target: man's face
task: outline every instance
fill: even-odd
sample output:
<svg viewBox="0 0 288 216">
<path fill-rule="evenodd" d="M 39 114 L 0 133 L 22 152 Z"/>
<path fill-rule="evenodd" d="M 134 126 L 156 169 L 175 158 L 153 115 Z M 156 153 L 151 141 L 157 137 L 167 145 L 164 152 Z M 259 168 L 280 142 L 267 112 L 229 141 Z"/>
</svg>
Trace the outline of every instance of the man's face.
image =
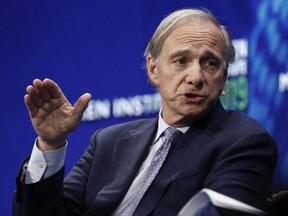
<svg viewBox="0 0 288 216">
<path fill-rule="evenodd" d="M 170 34 L 164 42 L 160 55 L 156 63 L 152 57 L 148 57 L 147 62 L 148 73 L 151 80 L 157 87 L 161 96 L 162 104 L 162 116 L 167 123 L 173 126 L 181 126 L 188 125 L 200 117 L 204 115 L 215 105 L 220 93 L 224 88 L 226 80 L 226 73 L 224 69 L 224 59 L 223 52 L 224 42 L 219 28 L 209 21 L 191 21 L 181 25 L 174 30 Z"/>
</svg>

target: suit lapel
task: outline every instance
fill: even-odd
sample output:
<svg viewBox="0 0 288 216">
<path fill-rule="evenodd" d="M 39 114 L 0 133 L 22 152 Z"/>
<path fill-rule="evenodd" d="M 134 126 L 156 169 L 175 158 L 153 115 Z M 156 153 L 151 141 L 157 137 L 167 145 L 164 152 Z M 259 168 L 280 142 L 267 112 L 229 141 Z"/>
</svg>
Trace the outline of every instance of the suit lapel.
<svg viewBox="0 0 288 216">
<path fill-rule="evenodd" d="M 156 132 L 157 126 L 157 120 L 156 120 L 146 125 L 143 125 L 141 128 L 130 131 L 129 136 L 125 137 L 120 137 L 116 140 L 113 151 L 113 160 L 111 164 L 111 169 L 113 173 L 113 179 L 115 180 L 114 184 L 120 184 L 115 187 L 121 186 L 123 188 L 123 192 L 126 193 L 126 191 L 129 187 L 134 179 L 136 174 L 137 174 L 138 170 L 145 159 L 148 153 Z"/>
<path fill-rule="evenodd" d="M 114 145 L 113 143 L 112 159 L 111 163 L 108 169 L 109 171 L 109 176 L 105 185 L 102 189 L 98 194 L 95 200 L 92 208 L 87 215 L 93 215 L 94 211 L 100 212 L 105 212 L 105 215 L 111 215 L 114 210 L 120 203 L 122 199 L 125 195 L 136 175 L 143 161 L 146 157 L 148 153 L 156 132 L 158 119 L 153 119 L 155 120 L 144 122 L 143 125 L 135 129 L 130 130 L 124 137 L 116 137 Z M 107 205 L 107 208 L 103 207 Z"/>
</svg>

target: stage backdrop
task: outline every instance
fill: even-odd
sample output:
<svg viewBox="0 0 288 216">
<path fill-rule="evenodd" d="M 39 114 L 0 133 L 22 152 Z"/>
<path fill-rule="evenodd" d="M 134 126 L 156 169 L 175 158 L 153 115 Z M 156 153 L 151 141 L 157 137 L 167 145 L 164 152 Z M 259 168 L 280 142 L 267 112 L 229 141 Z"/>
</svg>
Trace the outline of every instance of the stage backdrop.
<svg viewBox="0 0 288 216">
<path fill-rule="evenodd" d="M 239 1 L 223 0 L 208 1 L 202 0 L 129 0 L 96 0 L 43 1 L 39 0 L 22 1 L 0 0 L 0 69 L 1 73 L 0 96 L 1 102 L 0 111 L 1 115 L 0 136 L 1 145 L 0 216 L 11 215 L 11 204 L 15 187 L 15 178 L 21 163 L 30 153 L 36 135 L 31 125 L 23 100 L 25 89 L 35 78 L 52 78 L 59 84 L 69 100 L 73 103 L 86 91 L 94 95 L 78 129 L 68 137 L 69 145 L 67 155 L 66 170 L 70 169 L 83 152 L 93 132 L 98 129 L 113 124 L 141 118 L 155 117 L 158 113 L 160 105 L 158 92 L 149 84 L 144 67 L 143 52 L 154 30 L 162 18 L 176 9 L 191 7 L 204 7 L 212 11 L 231 32 L 237 52 L 236 60 L 229 70 L 228 94 L 221 100 L 226 108 L 236 109 L 258 120 L 275 138 L 279 147 L 279 161 L 277 165 L 274 190 L 288 189 L 288 111 L 288 4 L 286 0 L 243 0 Z"/>
</svg>

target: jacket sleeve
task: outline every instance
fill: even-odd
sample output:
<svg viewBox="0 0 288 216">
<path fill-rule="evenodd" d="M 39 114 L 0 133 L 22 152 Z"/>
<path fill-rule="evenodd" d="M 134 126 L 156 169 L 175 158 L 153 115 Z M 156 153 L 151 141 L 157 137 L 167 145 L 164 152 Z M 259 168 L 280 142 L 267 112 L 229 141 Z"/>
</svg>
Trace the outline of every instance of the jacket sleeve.
<svg viewBox="0 0 288 216">
<path fill-rule="evenodd" d="M 22 167 L 17 178 L 16 179 L 17 189 L 15 192 L 13 203 L 13 216 L 32 216 L 37 215 L 41 216 L 48 215 L 66 215 L 64 210 L 61 204 L 63 195 L 63 186 L 64 166 L 59 172 L 52 176 L 44 180 L 42 180 L 36 183 L 31 184 L 27 184 L 23 183 L 22 177 L 23 173 L 23 169 Z"/>
<path fill-rule="evenodd" d="M 83 155 L 69 173 L 69 182 L 65 182 L 64 177 L 64 167 L 57 173 L 45 179 L 43 179 L 38 182 L 31 184 L 25 184 L 23 180 L 24 166 L 25 162 L 24 162 L 16 179 L 16 184 L 17 188 L 15 194 L 13 202 L 13 216 L 49 216 L 53 215 L 58 216 L 78 216 L 83 214 L 84 208 L 84 201 L 86 184 L 92 162 L 93 162 L 95 145 L 92 141 L 85 151 Z"/>
</svg>

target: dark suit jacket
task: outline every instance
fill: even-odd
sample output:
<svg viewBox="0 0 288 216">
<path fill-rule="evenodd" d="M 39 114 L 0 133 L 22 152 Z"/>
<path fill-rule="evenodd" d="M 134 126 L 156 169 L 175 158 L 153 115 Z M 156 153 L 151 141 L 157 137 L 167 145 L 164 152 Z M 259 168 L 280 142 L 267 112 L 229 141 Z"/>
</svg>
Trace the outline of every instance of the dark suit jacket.
<svg viewBox="0 0 288 216">
<path fill-rule="evenodd" d="M 277 155 L 277 150 L 275 142 L 261 126 L 253 120 L 243 115 L 233 111 L 225 111 L 219 101 L 214 109 L 205 117 L 193 124 L 183 136 L 177 145 L 173 147 L 159 173 L 141 201 L 135 213 L 136 216 L 149 215 L 165 216 L 170 215 L 176 215 L 187 201 L 202 188 L 208 188 L 232 197 L 261 209 L 265 209 L 266 199 L 271 196 L 273 174 Z M 65 178 L 63 183 L 64 169 L 53 176 L 34 184 L 28 185 L 22 183 L 19 175 L 17 179 L 17 193 L 16 200 L 20 205 L 20 215 L 73 215 L 98 216 L 111 215 L 126 193 L 143 161 L 147 155 L 157 129 L 157 118 L 148 120 L 139 120 L 106 128 L 95 132 L 88 147 L 83 155 Z"/>
</svg>

